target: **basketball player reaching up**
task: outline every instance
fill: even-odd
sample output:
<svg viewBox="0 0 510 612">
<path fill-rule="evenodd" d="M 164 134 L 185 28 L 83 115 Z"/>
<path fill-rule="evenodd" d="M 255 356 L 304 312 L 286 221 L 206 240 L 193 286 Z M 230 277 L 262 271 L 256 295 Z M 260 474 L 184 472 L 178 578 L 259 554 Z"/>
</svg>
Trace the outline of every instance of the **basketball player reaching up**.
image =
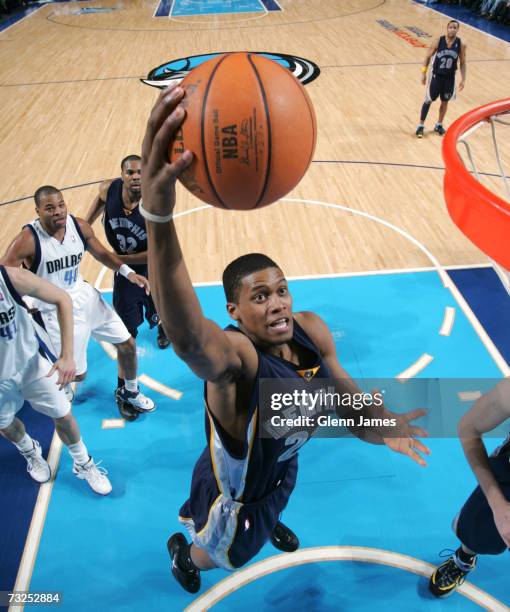
<svg viewBox="0 0 510 612">
<path fill-rule="evenodd" d="M 91 224 L 102 214 L 105 232 L 108 242 L 122 262 L 131 266 L 137 273 L 147 277 L 147 238 L 144 218 L 140 215 L 138 207 L 141 196 L 141 158 L 137 155 L 129 155 L 121 161 L 121 177 L 110 181 L 101 182 L 99 191 L 85 217 L 86 221 Z M 135 340 L 140 326 L 145 317 L 151 328 L 157 325 L 158 329 L 157 341 L 159 348 L 164 349 L 170 344 L 161 325 L 151 296 L 146 294 L 145 290 L 133 284 L 117 272 L 114 276 L 113 295 L 113 306 Z M 121 388 L 125 383 L 119 378 L 118 387 Z"/>
<path fill-rule="evenodd" d="M 29 436 L 22 422 L 16 415 L 26 401 L 30 402 L 32 408 L 52 418 L 59 438 L 66 445 L 73 460 L 73 471 L 78 478 L 86 480 L 95 493 L 107 495 L 112 489 L 105 470 L 97 467 L 82 440 L 77 422 L 71 412 L 71 406 L 62 387 L 74 379 L 75 365 L 73 354 L 73 313 L 72 302 L 66 292 L 26 270 L 0 266 L 0 434 L 14 444 L 27 461 L 27 471 L 34 480 L 40 483 L 48 481 L 51 477 L 50 467 L 43 457 L 40 444 Z M 60 326 L 60 355 L 53 365 L 40 344 L 32 320 L 22 299 L 26 295 L 53 306 Z"/>
<path fill-rule="evenodd" d="M 128 281 L 149 292 L 149 285 L 147 279 L 137 274 L 113 253 L 105 249 L 96 237 L 90 225 L 86 222 L 69 214 L 62 193 L 53 186 L 43 186 L 36 190 L 34 197 L 38 218 L 24 227 L 9 246 L 3 259 L 5 265 L 18 267 L 23 264 L 34 273 L 68 292 L 73 301 L 74 327 L 74 356 L 76 363 L 76 383 L 85 379 L 87 367 L 87 347 L 91 335 L 96 339 L 114 344 L 118 352 L 119 377 L 125 380 L 125 386 L 116 392 L 116 400 L 122 416 L 132 421 L 140 413 L 155 410 L 154 402 L 139 391 L 137 379 L 137 359 L 135 342 L 117 314 L 103 299 L 100 293 L 82 279 L 79 270 L 80 263 L 86 249 L 102 264 L 126 277 Z M 53 305 L 37 299 L 32 304 L 39 311 L 56 353 L 60 352 L 60 338 L 58 320 Z"/>
<path fill-rule="evenodd" d="M 297 451 L 309 435 L 293 440 L 285 436 L 275 439 L 259 437 L 259 378 L 290 379 L 343 379 L 349 394 L 359 390 L 339 364 L 332 335 L 323 321 L 312 312 L 292 312 L 292 300 L 285 277 L 279 266 L 265 255 L 253 254 L 242 256 L 229 264 L 223 274 L 228 314 L 238 324 L 223 330 L 204 317 L 185 265 L 172 217 L 175 201 L 175 180 L 191 161 L 191 153 L 187 150 L 172 165 L 167 161 L 168 150 L 185 114 L 179 102 L 184 94 L 181 87 L 170 87 L 161 94 L 151 113 L 143 145 L 142 178 L 143 204 L 141 210 L 147 221 L 149 270 L 154 299 L 163 323 L 176 352 L 205 383 L 206 423 L 209 442 L 194 467 L 190 496 L 179 512 L 180 521 L 185 525 L 193 541 L 190 546 L 181 533 L 172 534 L 167 545 L 172 561 L 172 573 L 184 589 L 195 593 L 200 587 L 200 571 L 220 567 L 232 570 L 248 562 L 269 539 L 281 551 L 295 551 L 299 545 L 296 535 L 278 520 L 297 481 Z M 358 433 L 409 457 L 420 464 L 426 465 L 419 453 L 429 451 L 415 436 L 426 433 L 410 424 L 411 419 L 424 415 L 422 410 L 396 416 L 398 437 L 386 438 L 377 430 Z M 392 415 L 382 406 L 381 414 Z"/>
<path fill-rule="evenodd" d="M 424 134 L 424 124 L 430 108 L 431 103 L 440 97 L 441 101 L 438 119 L 434 129 L 436 133 L 442 136 L 446 131 L 443 125 L 443 121 L 447 110 L 449 101 L 455 97 L 455 76 L 458 61 L 460 65 L 461 79 L 458 88 L 460 92 L 464 88 L 466 77 L 466 45 L 458 38 L 459 22 L 455 20 L 450 20 L 447 25 L 447 34 L 433 42 L 427 52 L 422 70 L 421 80 L 423 84 L 427 84 L 426 95 L 421 111 L 419 124 L 415 133 L 418 138 L 422 138 Z M 432 57 L 433 61 L 431 73 L 427 81 L 427 71 Z"/>
</svg>

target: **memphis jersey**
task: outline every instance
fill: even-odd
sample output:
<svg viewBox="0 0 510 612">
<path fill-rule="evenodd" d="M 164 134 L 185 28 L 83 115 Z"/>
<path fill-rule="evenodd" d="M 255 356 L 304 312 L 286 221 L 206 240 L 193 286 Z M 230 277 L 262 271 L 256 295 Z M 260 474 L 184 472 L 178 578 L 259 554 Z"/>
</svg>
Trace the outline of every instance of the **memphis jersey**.
<svg viewBox="0 0 510 612">
<path fill-rule="evenodd" d="M 297 451 L 309 438 L 313 431 L 303 431 L 287 437 L 283 436 L 278 439 L 260 437 L 258 412 L 259 400 L 259 379 L 322 379 L 332 377 L 318 350 L 303 329 L 294 319 L 293 340 L 304 348 L 309 356 L 306 364 L 299 366 L 273 355 L 261 351 L 254 345 L 258 355 L 259 366 L 248 411 L 248 428 L 246 436 L 244 451 L 239 458 L 228 452 L 228 441 L 219 423 L 209 411 L 206 420 L 207 435 L 210 441 L 208 451 L 219 490 L 226 496 L 245 503 L 260 500 L 273 491 L 284 478 L 291 462 L 296 459 Z M 230 326 L 226 330 L 241 332 L 236 327 Z"/>
<path fill-rule="evenodd" d="M 84 284 L 79 271 L 80 263 L 87 248 L 87 244 L 76 219 L 72 215 L 67 214 L 65 234 L 62 242 L 47 233 L 38 219 L 26 226 L 31 230 L 35 244 L 35 256 L 30 269 L 36 275 L 47 280 L 58 287 L 65 290 L 71 294 L 77 293 Z M 55 309 L 56 307 L 45 302 L 33 299 L 30 304 L 42 312 Z"/>
<path fill-rule="evenodd" d="M 440 36 L 438 47 L 434 58 L 432 72 L 437 75 L 454 75 L 457 68 L 457 62 L 460 54 L 461 46 L 461 40 L 457 37 L 450 48 L 447 46 L 446 36 Z"/>
<path fill-rule="evenodd" d="M 123 183 L 121 178 L 112 181 L 108 190 L 107 195 L 104 212 L 103 221 L 106 237 L 109 243 L 116 253 L 120 255 L 143 252 L 147 250 L 147 235 L 145 221 L 140 212 L 137 205 L 129 215 L 123 207 L 122 192 Z M 144 264 L 130 265 L 137 273 L 147 276 L 147 266 Z"/>
<path fill-rule="evenodd" d="M 12 379 L 16 374 L 21 372 L 26 368 L 29 361 L 37 352 L 39 347 L 32 320 L 20 296 L 14 287 L 4 267 L 0 265 L 0 381 Z"/>
</svg>

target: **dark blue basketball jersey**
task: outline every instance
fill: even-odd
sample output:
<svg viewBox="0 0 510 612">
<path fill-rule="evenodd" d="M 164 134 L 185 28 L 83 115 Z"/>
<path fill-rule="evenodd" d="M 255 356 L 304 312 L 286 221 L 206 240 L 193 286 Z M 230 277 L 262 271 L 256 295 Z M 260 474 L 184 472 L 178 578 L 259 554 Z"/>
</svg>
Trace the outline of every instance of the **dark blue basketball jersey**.
<svg viewBox="0 0 510 612">
<path fill-rule="evenodd" d="M 439 40 L 438 48 L 435 55 L 432 70 L 433 74 L 446 76 L 450 75 L 453 76 L 457 69 L 457 62 L 460 54 L 461 46 L 461 39 L 457 37 L 449 49 L 447 43 L 446 36 L 441 36 Z"/>
<path fill-rule="evenodd" d="M 229 440 L 221 426 L 208 409 L 206 417 L 206 428 L 211 461 L 219 488 L 224 494 L 244 503 L 261 499 L 271 492 L 285 476 L 289 463 L 299 449 L 308 439 L 312 432 L 302 431 L 297 435 L 277 439 L 260 437 L 259 432 L 259 379 L 300 379 L 313 377 L 313 379 L 330 378 L 330 373 L 318 350 L 303 329 L 294 321 L 293 341 L 302 346 L 307 354 L 306 363 L 298 366 L 279 357 L 268 354 L 260 350 L 254 345 L 258 355 L 258 371 L 248 409 L 248 428 L 242 454 L 238 456 L 229 451 Z M 242 333 L 237 327 L 229 326 L 227 330 Z M 205 389 L 205 400 L 207 406 L 207 383 Z"/>
<path fill-rule="evenodd" d="M 139 207 L 137 205 L 130 214 L 126 214 L 123 204 L 122 195 L 122 190 L 123 184 L 122 179 L 118 178 L 113 181 L 108 189 L 104 212 L 103 221 L 106 237 L 109 243 L 116 253 L 121 255 L 126 254 L 136 253 L 147 250 L 147 237 L 145 221 L 139 211 Z M 147 264 L 138 264 L 129 266 L 139 274 L 147 276 Z"/>
</svg>

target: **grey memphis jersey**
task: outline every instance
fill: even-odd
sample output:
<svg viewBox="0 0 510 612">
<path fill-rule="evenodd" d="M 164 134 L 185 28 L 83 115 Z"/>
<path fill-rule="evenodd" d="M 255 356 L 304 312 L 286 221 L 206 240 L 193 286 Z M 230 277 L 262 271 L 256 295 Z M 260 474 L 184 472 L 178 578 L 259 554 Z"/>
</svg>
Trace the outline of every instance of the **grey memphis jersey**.
<svg viewBox="0 0 510 612">
<path fill-rule="evenodd" d="M 32 320 L 20 296 L 14 287 L 4 267 L 0 265 L 0 381 L 10 380 L 17 374 L 23 371 L 29 362 L 38 351 L 39 346 Z"/>
<path fill-rule="evenodd" d="M 38 218 L 26 226 L 31 230 L 35 244 L 35 257 L 30 269 L 35 274 L 49 281 L 58 287 L 67 291 L 72 296 L 80 290 L 84 283 L 79 271 L 79 266 L 87 246 L 86 241 L 76 220 L 72 215 L 68 214 L 66 221 L 66 231 L 62 241 L 50 236 L 44 229 Z M 30 305 L 42 311 L 55 310 L 54 306 L 38 300 L 32 300 Z"/>
</svg>

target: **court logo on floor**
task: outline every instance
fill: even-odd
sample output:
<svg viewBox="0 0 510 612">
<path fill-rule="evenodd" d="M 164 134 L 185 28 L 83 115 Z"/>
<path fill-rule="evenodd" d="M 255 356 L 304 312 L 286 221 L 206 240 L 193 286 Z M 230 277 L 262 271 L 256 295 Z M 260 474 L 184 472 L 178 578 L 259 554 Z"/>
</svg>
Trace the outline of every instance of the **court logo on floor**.
<svg viewBox="0 0 510 612">
<path fill-rule="evenodd" d="M 150 86 L 161 88 L 168 86 L 169 82 L 180 81 L 190 73 L 194 68 L 207 61 L 224 53 L 214 53 L 210 54 L 196 55 L 169 61 L 151 70 L 146 79 L 141 79 L 142 82 Z M 304 86 L 319 77 L 320 69 L 313 61 L 296 56 L 278 53 L 260 52 L 253 52 L 254 54 L 263 56 L 273 60 L 289 70 Z"/>
</svg>

